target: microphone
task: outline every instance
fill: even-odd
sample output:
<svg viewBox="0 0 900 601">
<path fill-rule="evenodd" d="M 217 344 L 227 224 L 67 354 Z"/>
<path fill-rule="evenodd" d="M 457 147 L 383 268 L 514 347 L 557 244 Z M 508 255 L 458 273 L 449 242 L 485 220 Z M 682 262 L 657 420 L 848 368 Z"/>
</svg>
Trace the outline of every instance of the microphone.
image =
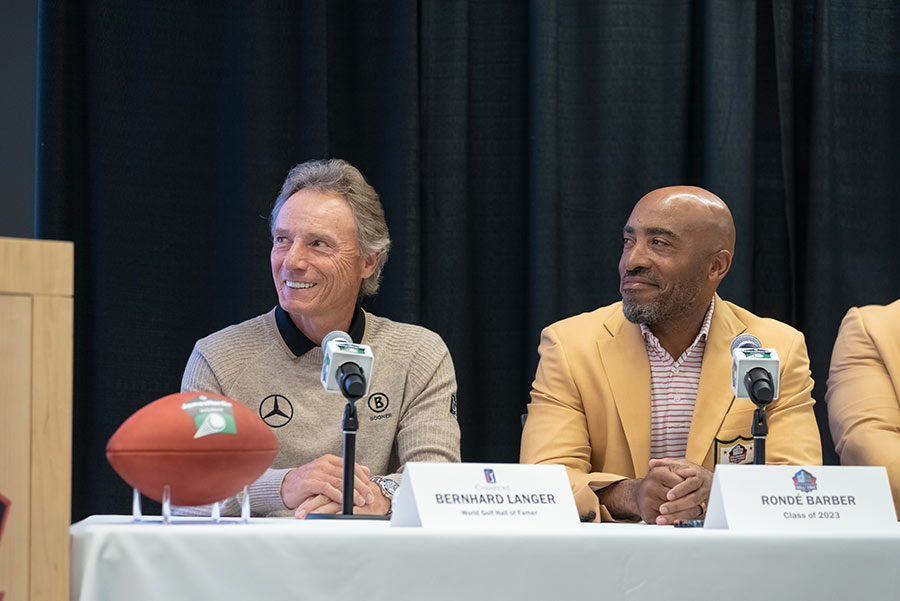
<svg viewBox="0 0 900 601">
<path fill-rule="evenodd" d="M 765 465 L 765 441 L 768 431 L 765 407 L 778 397 L 778 391 L 780 371 L 780 363 L 776 350 L 762 348 L 759 339 L 750 334 L 741 334 L 734 339 L 731 345 L 733 362 L 732 375 L 732 388 L 737 398 L 749 398 L 756 406 L 751 427 L 753 442 L 754 464 Z"/>
<path fill-rule="evenodd" d="M 354 403 L 367 394 L 374 360 L 370 347 L 353 343 L 352 338 L 344 331 L 332 331 L 324 337 L 321 345 L 324 353 L 323 364 L 320 380 L 326 391 L 341 393 L 347 401 L 342 422 L 343 438 L 342 509 L 340 514 L 328 514 L 314 513 L 306 515 L 308 519 L 321 519 L 334 518 L 351 519 L 359 517 L 353 513 L 354 475 L 356 452 L 356 437 L 359 426 L 358 412 Z"/>
<path fill-rule="evenodd" d="M 326 335 L 321 344 L 324 355 L 322 370 L 320 380 L 326 391 L 341 393 L 347 399 L 359 399 L 367 394 L 374 361 L 370 346 L 355 344 L 347 333 L 340 331 L 333 331 Z"/>
<path fill-rule="evenodd" d="M 762 347 L 758 338 L 751 334 L 740 334 L 732 341 L 731 348 L 733 361 L 732 376 L 732 388 L 736 397 L 741 398 L 750 398 L 758 407 L 764 407 L 779 397 L 780 361 L 776 350 Z"/>
</svg>

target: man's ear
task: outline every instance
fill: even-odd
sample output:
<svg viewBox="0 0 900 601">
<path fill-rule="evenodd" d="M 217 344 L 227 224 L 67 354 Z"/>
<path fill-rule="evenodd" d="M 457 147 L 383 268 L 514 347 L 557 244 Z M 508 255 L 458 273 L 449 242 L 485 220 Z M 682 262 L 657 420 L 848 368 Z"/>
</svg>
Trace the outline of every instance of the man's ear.
<svg viewBox="0 0 900 601">
<path fill-rule="evenodd" d="M 709 273 L 709 280 L 718 282 L 721 281 L 729 271 L 732 263 L 732 254 L 729 250 L 723 249 L 718 251 L 712 256 Z"/>
<path fill-rule="evenodd" d="M 370 253 L 363 256 L 362 271 L 362 278 L 364 279 L 369 277 L 373 274 L 378 262 L 379 253 Z"/>
</svg>

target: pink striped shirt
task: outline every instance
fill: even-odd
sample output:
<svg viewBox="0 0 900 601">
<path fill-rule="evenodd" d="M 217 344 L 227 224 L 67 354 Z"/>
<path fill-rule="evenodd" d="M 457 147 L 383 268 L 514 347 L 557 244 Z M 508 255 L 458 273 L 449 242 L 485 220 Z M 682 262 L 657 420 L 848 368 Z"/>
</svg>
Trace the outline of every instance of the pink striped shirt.
<svg viewBox="0 0 900 601">
<path fill-rule="evenodd" d="M 650 458 L 684 458 L 700 379 L 702 361 L 715 301 L 713 297 L 699 333 L 690 347 L 676 360 L 661 346 L 658 340 L 645 324 L 640 325 L 650 363 L 651 373 L 651 423 Z"/>
</svg>

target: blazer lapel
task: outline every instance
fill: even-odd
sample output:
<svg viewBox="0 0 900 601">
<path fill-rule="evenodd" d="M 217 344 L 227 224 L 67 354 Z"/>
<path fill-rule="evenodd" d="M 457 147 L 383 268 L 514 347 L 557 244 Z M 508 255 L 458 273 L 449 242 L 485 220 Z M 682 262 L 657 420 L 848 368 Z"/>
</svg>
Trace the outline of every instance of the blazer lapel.
<svg viewBox="0 0 900 601">
<path fill-rule="evenodd" d="M 606 321 L 604 325 L 613 337 L 598 342 L 598 348 L 610 386 L 614 402 L 625 433 L 634 467 L 634 473 L 639 477 L 646 475 L 649 459 L 650 415 L 650 368 L 643 338 L 638 327 L 626 321 L 620 312 Z"/>
<path fill-rule="evenodd" d="M 732 365 L 730 347 L 734 337 L 745 330 L 746 326 L 720 297 L 716 294 L 715 307 L 706 343 L 701 368 L 701 377 L 686 449 L 686 460 L 702 465 L 726 415 L 734 400 L 734 396 L 731 390 L 731 377 Z"/>
</svg>

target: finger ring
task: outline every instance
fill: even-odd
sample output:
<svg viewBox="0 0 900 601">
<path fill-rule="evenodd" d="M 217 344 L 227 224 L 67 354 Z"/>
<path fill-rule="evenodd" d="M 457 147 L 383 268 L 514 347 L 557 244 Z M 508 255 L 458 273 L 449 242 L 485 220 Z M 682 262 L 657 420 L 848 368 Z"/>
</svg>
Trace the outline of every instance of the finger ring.
<svg viewBox="0 0 900 601">
<path fill-rule="evenodd" d="M 706 512 L 706 504 L 705 502 L 701 502 L 698 506 L 699 510 L 700 508 L 700 514 L 699 512 L 698 518 L 703 517 Z"/>
</svg>

